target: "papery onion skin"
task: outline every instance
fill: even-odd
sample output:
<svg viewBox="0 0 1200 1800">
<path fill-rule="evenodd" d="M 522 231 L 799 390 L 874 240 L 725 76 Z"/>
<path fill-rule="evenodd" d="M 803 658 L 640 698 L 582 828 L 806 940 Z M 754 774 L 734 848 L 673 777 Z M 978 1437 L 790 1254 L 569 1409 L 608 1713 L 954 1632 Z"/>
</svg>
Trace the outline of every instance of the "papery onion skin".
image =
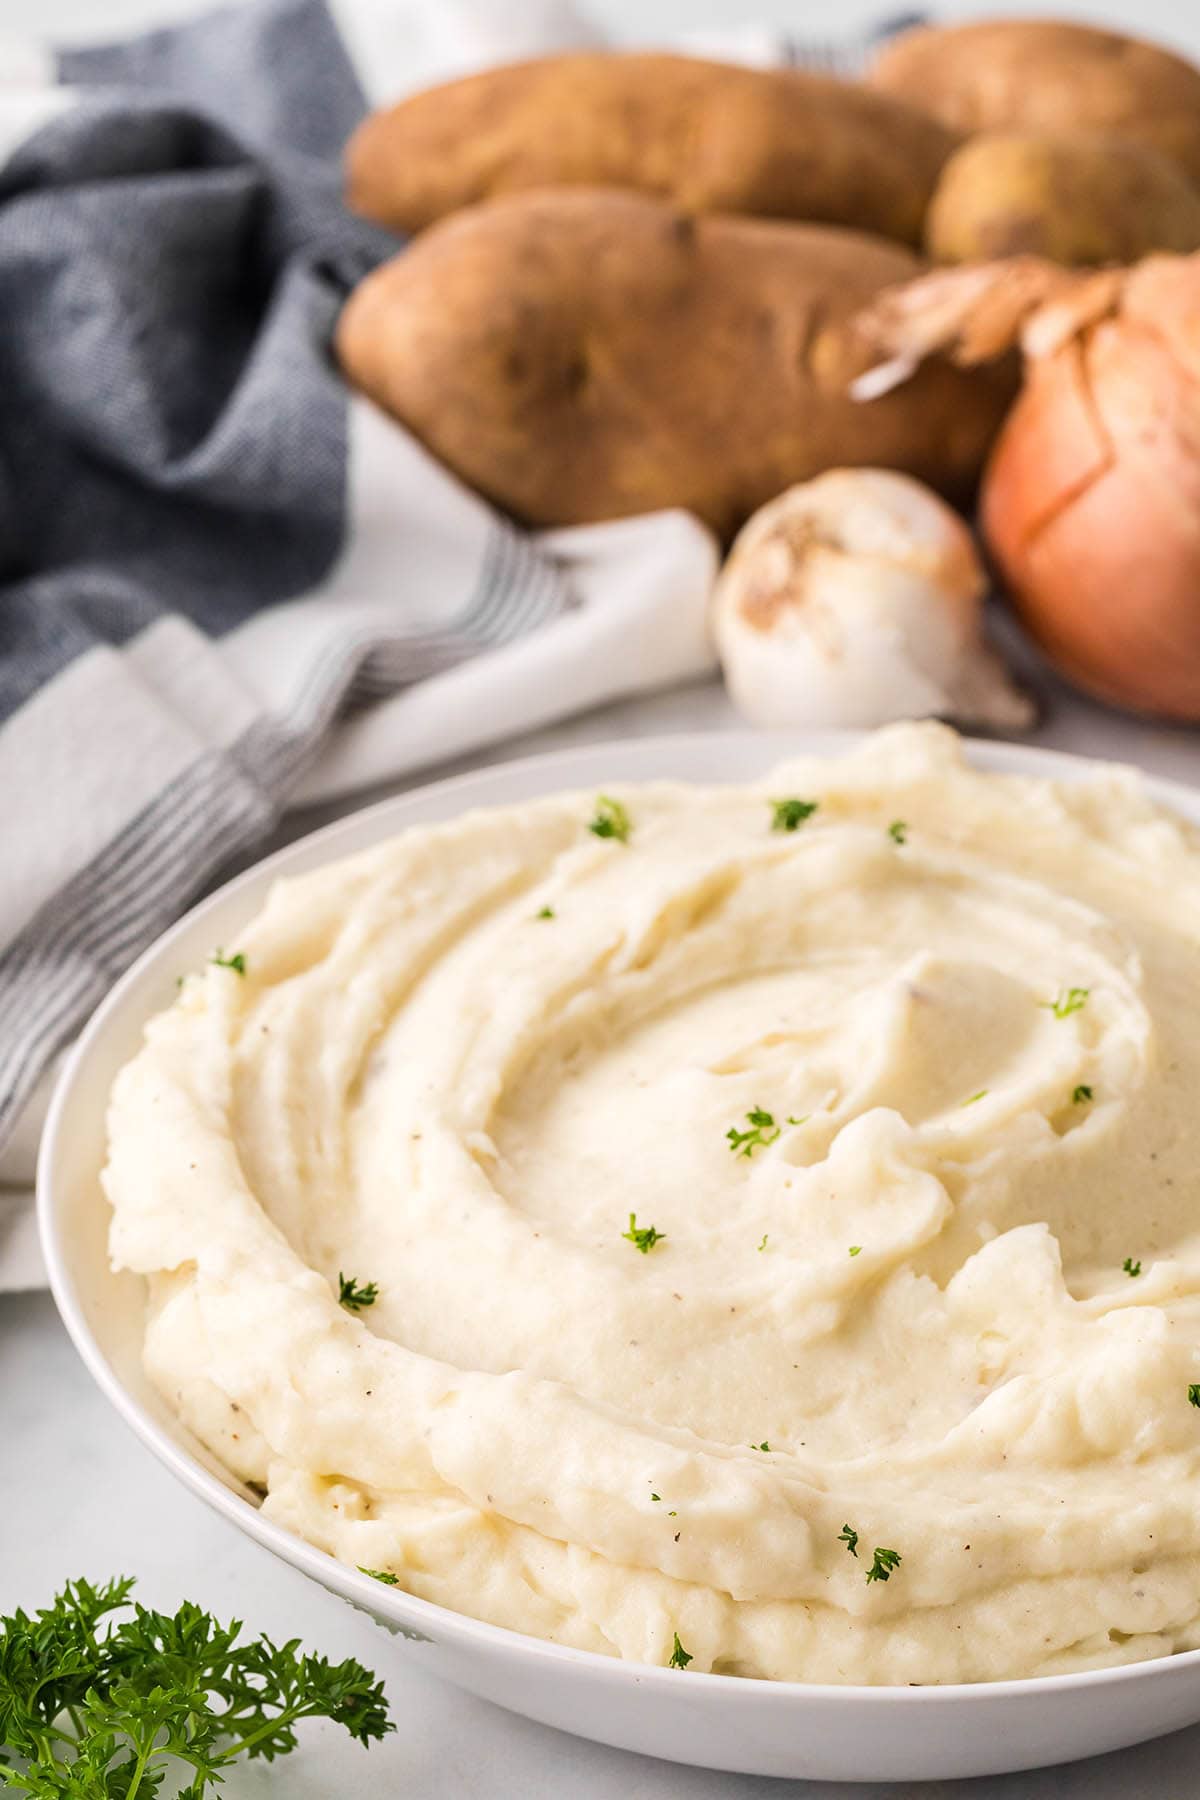
<svg viewBox="0 0 1200 1800">
<path fill-rule="evenodd" d="M 1025 381 L 985 469 L 980 501 L 983 532 L 998 572 L 1028 630 L 1067 677 L 1106 701 L 1166 719 L 1200 723 L 1200 254 L 1151 256 L 1128 270 L 1070 271 L 1033 256 L 938 271 L 878 296 L 856 325 L 877 348 L 881 363 L 856 385 L 867 396 L 903 380 L 928 356 L 939 353 L 967 367 L 998 358 L 1019 342 L 1025 353 Z"/>
<path fill-rule="evenodd" d="M 984 533 L 1004 584 L 1028 630 L 1064 674 L 1104 701 L 1169 719 L 1200 721 L 1200 386 L 1164 338 L 1127 308 L 1118 317 L 1103 320 L 1049 355 L 1028 360 L 1025 386 L 1004 427 L 985 474 L 981 502 Z M 1200 259 L 1186 259 L 1196 294 L 1196 320 L 1200 323 Z"/>
</svg>

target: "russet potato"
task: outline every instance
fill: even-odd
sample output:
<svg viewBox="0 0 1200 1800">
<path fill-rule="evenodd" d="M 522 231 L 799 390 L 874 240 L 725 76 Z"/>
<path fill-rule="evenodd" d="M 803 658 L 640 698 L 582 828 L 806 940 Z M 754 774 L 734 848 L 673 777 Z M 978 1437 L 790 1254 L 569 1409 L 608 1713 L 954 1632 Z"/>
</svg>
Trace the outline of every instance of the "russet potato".
<svg viewBox="0 0 1200 1800">
<path fill-rule="evenodd" d="M 794 69 L 758 70 L 674 55 L 587 52 L 498 67 L 415 95 L 363 122 L 347 151 L 347 192 L 351 208 L 393 229 L 415 232 L 462 206 L 523 189 L 579 185 L 625 187 L 673 201 L 686 211 L 747 213 L 850 225 L 917 244 L 929 195 L 956 137 L 926 114 L 883 92 Z"/>
<path fill-rule="evenodd" d="M 876 358 L 852 318 L 879 290 L 918 273 L 917 259 L 896 244 L 847 230 L 731 217 L 693 217 L 662 203 L 619 190 L 557 190 L 510 197 L 457 213 L 365 279 L 346 303 L 336 332 L 336 353 L 349 380 L 394 415 L 465 481 L 522 521 L 541 526 L 599 520 L 667 507 L 687 507 L 727 538 L 763 501 L 829 467 L 868 464 L 908 471 L 953 498 L 969 495 L 1013 389 L 1009 371 L 967 372 L 933 360 L 898 391 L 861 405 L 849 397 L 848 384 Z"/>
<path fill-rule="evenodd" d="M 1200 191 L 1173 160 L 1151 147 L 1107 133 L 1015 131 L 979 134 L 966 142 L 946 164 L 927 214 L 924 245 L 933 260 L 943 262 L 985 261 L 1018 254 L 1039 255 L 1067 265 L 1131 263 L 1156 250 L 1187 252 L 1200 248 Z"/>
<path fill-rule="evenodd" d="M 916 29 L 897 38 L 882 50 L 867 77 L 876 90 L 925 109 L 949 128 L 964 134 L 1021 127 L 1047 131 L 1084 129 L 1118 134 L 1169 156 L 1200 186 L 1200 69 L 1158 45 L 1083 24 L 1033 19 L 1009 19 Z"/>
</svg>

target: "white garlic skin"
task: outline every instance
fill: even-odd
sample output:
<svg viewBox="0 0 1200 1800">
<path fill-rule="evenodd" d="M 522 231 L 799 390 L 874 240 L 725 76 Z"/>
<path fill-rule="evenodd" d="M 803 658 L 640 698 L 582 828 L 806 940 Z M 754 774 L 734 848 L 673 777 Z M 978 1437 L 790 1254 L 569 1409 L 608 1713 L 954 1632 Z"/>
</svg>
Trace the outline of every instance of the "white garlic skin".
<svg viewBox="0 0 1200 1800">
<path fill-rule="evenodd" d="M 794 487 L 759 510 L 738 535 L 714 589 L 712 623 L 729 693 L 744 716 L 762 727 L 871 727 L 902 718 L 939 716 L 1005 728 L 1026 728 L 1036 717 L 1032 702 L 1011 683 L 999 659 L 983 640 L 982 605 L 988 582 L 970 532 L 956 513 L 922 483 L 890 470 L 837 469 Z"/>
</svg>

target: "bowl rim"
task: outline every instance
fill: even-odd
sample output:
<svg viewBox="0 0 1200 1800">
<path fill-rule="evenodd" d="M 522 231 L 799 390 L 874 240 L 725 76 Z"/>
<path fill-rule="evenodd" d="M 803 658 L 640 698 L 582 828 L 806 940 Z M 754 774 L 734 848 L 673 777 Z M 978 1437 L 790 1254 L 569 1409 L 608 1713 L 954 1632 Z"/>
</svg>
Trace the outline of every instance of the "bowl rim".
<svg viewBox="0 0 1200 1800">
<path fill-rule="evenodd" d="M 133 1434 L 189 1491 L 283 1560 L 401 1634 L 423 1640 L 454 1640 L 478 1651 L 546 1663 L 616 1685 L 658 1686 L 675 1693 L 680 1671 L 559 1643 L 460 1613 L 362 1573 L 273 1521 L 171 1437 L 125 1386 L 90 1329 L 74 1279 L 69 1249 L 59 1228 L 56 1171 L 76 1089 L 128 993 L 204 915 L 226 905 L 232 896 L 275 877 L 319 848 L 337 857 L 339 841 L 395 819 L 397 831 L 405 829 L 404 812 L 416 802 L 452 800 L 465 788 L 471 806 L 491 803 L 479 790 L 503 786 L 516 774 L 551 777 L 564 764 L 638 752 L 648 763 L 722 745 L 760 751 L 763 770 L 790 756 L 838 755 L 871 734 L 861 730 L 758 732 L 744 730 L 674 733 L 569 745 L 457 773 L 360 806 L 254 862 L 191 907 L 137 957 L 92 1013 L 58 1073 L 42 1134 L 36 1170 L 37 1223 L 50 1289 L 61 1319 L 89 1374 Z M 968 1699 L 988 1704 L 1046 1697 L 1158 1677 L 1200 1667 L 1200 1648 L 1097 1668 L 993 1681 L 908 1685 L 813 1683 L 687 1670 L 688 1679 L 706 1692 L 777 1708 L 812 1703 L 875 1708 L 938 1706 Z M 992 772 L 1082 779 L 1099 769 L 1132 768 L 1154 800 L 1200 827 L 1200 789 L 1117 760 L 963 734 L 962 743 L 971 762 Z M 661 774 L 650 766 L 637 780 L 700 780 Z"/>
</svg>

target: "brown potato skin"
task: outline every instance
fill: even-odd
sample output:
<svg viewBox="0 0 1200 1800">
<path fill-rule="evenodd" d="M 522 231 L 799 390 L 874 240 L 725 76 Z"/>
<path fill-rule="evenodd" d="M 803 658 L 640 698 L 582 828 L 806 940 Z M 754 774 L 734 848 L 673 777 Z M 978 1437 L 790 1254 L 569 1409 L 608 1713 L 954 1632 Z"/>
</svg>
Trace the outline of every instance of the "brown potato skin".
<svg viewBox="0 0 1200 1800">
<path fill-rule="evenodd" d="M 492 69 L 411 97 L 363 122 L 347 146 L 347 199 L 352 209 L 396 231 L 415 232 L 464 205 L 522 189 L 579 185 L 626 187 L 673 201 L 686 211 L 745 213 L 848 224 L 917 245 L 928 198 L 956 138 L 926 114 L 880 92 L 796 70 L 755 70 L 674 55 L 590 52 L 558 56 Z"/>
<path fill-rule="evenodd" d="M 1131 263 L 1158 249 L 1184 253 L 1200 248 L 1200 193 L 1175 162 L 1149 147 L 1107 133 L 1014 131 L 978 134 L 959 149 L 944 168 L 926 218 L 925 249 L 934 261 L 954 263 L 1032 253 L 1069 266 Z"/>
<path fill-rule="evenodd" d="M 935 361 L 885 398 L 858 405 L 847 394 L 848 382 L 877 359 L 850 323 L 857 310 L 883 286 L 910 278 L 921 265 L 896 244 L 844 230 L 719 216 L 696 218 L 626 191 L 560 190 L 510 197 L 456 214 L 365 279 L 352 294 L 336 327 L 336 353 L 349 380 L 403 423 L 466 482 L 526 524 L 545 526 L 601 520 L 669 507 L 689 508 L 727 539 L 761 503 L 832 465 L 873 464 L 907 471 L 955 499 L 969 496 L 1013 390 L 1012 371 L 965 372 Z"/>
<path fill-rule="evenodd" d="M 1014 19 L 915 29 L 883 48 L 866 77 L 873 87 L 924 109 L 961 134 L 1020 127 L 1043 130 L 1084 129 L 1116 133 L 1168 155 L 1200 186 L 1200 69 L 1161 47 L 1114 32 L 1067 22 Z"/>
</svg>

